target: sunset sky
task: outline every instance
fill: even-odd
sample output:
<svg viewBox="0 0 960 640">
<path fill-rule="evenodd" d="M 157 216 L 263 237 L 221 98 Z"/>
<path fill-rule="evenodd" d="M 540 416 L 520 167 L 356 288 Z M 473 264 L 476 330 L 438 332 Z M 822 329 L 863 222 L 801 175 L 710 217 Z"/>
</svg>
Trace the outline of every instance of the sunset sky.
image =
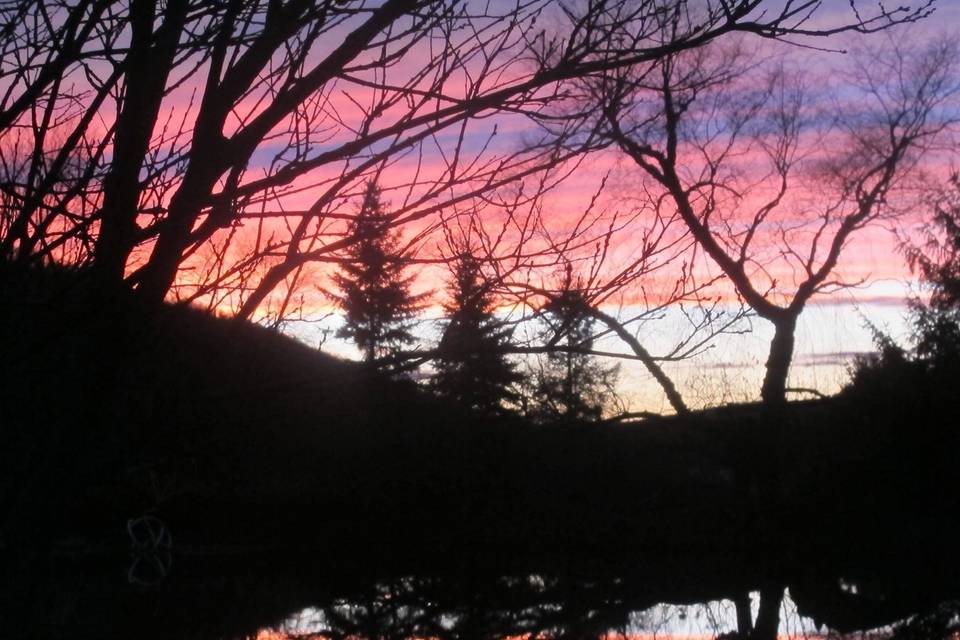
<svg viewBox="0 0 960 640">
<path fill-rule="evenodd" d="M 0 559 L 11 559 L 0 610 L 19 612 L 33 636 L 86 638 L 117 628 L 147 637 L 341 638 L 558 637 L 632 640 L 734 638 L 960 637 L 960 463 L 960 295 L 955 289 L 960 249 L 960 0 L 0 0 L 0 430 L 0 495 L 11 505 L 0 522 Z"/>
<path fill-rule="evenodd" d="M 869 323 L 900 340 L 908 340 L 906 299 L 921 292 L 897 248 L 898 239 L 891 230 L 910 238 L 912 226 L 923 223 L 923 210 L 911 204 L 907 213 L 894 221 L 877 224 L 858 233 L 844 250 L 837 272 L 856 286 L 815 297 L 801 318 L 797 333 L 797 349 L 789 385 L 810 388 L 826 393 L 834 392 L 847 378 L 847 368 L 855 354 L 873 350 Z M 769 324 L 759 318 L 742 325 L 743 333 L 718 337 L 702 354 L 692 360 L 665 365 L 693 405 L 756 399 L 771 334 Z M 583 213 L 605 176 L 609 182 L 595 205 L 607 217 L 628 212 L 642 200 L 638 192 L 643 180 L 635 166 L 619 152 L 612 149 L 592 155 L 544 198 L 543 209 L 553 229 L 562 230 Z M 805 71 L 805 82 L 833 87 L 834 104 L 843 104 L 842 78 L 835 71 L 847 63 L 843 53 L 814 51 L 797 46 L 762 43 L 747 38 L 744 46 L 757 53 L 780 57 L 785 67 Z M 919 44 L 942 37 L 960 17 L 960 3 L 940 3 L 934 18 L 898 31 L 829 42 L 832 47 L 887 46 L 892 42 Z M 519 117 L 503 117 L 471 123 L 464 149 L 470 150 L 492 142 L 492 148 L 508 153 L 530 134 L 529 124 Z M 623 394 L 636 410 L 670 410 L 658 388 L 636 361 L 623 361 L 621 378 Z M 644 345 L 655 355 L 669 352 L 685 329 L 680 312 L 668 310 L 661 319 L 644 323 L 637 332 Z M 403 159 L 380 177 L 390 203 L 403 202 L 405 195 L 402 185 L 409 180 L 415 166 L 442 168 L 439 148 L 433 157 Z M 609 261 L 611 269 L 629 258 L 641 233 L 645 218 L 638 217 L 634 226 L 616 234 Z M 325 329 L 329 334 L 339 325 L 336 316 L 321 323 L 289 323 L 288 331 L 316 345 Z M 799 191 L 792 191 L 781 209 L 801 219 L 819 194 L 807 184 Z M 605 309 L 628 316 L 639 301 L 634 288 L 608 302 Z M 950 154 L 939 153 L 923 167 L 934 183 L 944 178 L 951 164 Z M 443 272 L 428 267 L 418 270 L 421 290 L 438 290 L 443 288 Z M 437 307 L 433 307 L 419 331 L 428 343 L 438 339 Z M 664 287 L 675 277 L 672 264 L 650 275 L 644 286 L 655 291 L 658 279 Z M 323 349 L 352 358 L 358 355 L 352 345 L 329 336 Z M 313 195 L 309 189 L 290 195 L 288 208 L 306 208 Z M 849 11 L 849 4 L 842 0 L 825 3 L 829 9 L 822 21 Z M 614 338 L 607 338 L 597 348 L 624 353 L 626 348 Z M 422 246 L 420 255 L 432 255 L 442 240 L 434 236 Z M 774 274 L 780 285 L 792 279 L 782 264 Z M 711 291 L 732 303 L 731 288 L 722 286 Z M 699 264 L 704 274 L 718 272 L 706 259 Z M 916 194 L 903 194 L 904 202 L 915 202 Z M 325 302 L 319 297 L 314 302 L 322 308 Z"/>
<path fill-rule="evenodd" d="M 613 290 L 599 299 L 605 311 L 626 319 L 649 311 L 651 318 L 631 326 L 651 354 L 668 355 L 686 338 L 684 312 L 696 308 L 692 295 L 683 296 L 685 305 L 659 310 L 681 274 L 701 285 L 722 274 L 718 266 L 692 245 L 669 200 L 631 158 L 613 144 L 555 167 L 545 178 L 549 187 L 536 201 L 521 203 L 511 214 L 536 223 L 521 233 L 522 222 L 509 224 L 504 203 L 538 190 L 538 173 L 481 195 L 465 196 L 498 174 L 492 167 L 505 161 L 514 175 L 532 163 L 530 145 L 554 125 L 549 118 L 584 103 L 571 98 L 532 114 L 530 104 L 480 115 L 449 127 L 393 155 L 376 175 L 389 211 L 398 212 L 400 233 L 416 247 L 417 290 L 435 293 L 418 332 L 427 344 L 436 343 L 446 270 L 436 259 L 452 254 L 438 221 L 463 231 L 471 213 L 488 238 L 501 239 L 491 251 L 506 271 L 517 245 L 527 254 L 575 238 L 565 257 L 596 291 Z M 746 120 L 745 131 L 719 163 L 718 189 L 700 188 L 695 207 L 712 206 L 711 227 L 727 239 L 725 249 L 735 256 L 740 239 L 753 237 L 744 261 L 754 287 L 774 304 L 787 305 L 805 273 L 803 261 L 812 245 L 818 246 L 814 267 L 824 260 L 817 220 L 828 219 L 824 238 L 834 232 L 851 202 L 839 197 L 840 168 L 862 159 L 844 155 L 853 133 L 876 126 L 865 81 L 895 77 L 888 54 L 895 45 L 912 51 L 953 35 L 949 30 L 960 21 L 960 1 L 940 0 L 932 18 L 872 35 L 775 41 L 733 34 L 680 58 L 677 64 L 725 79 L 699 91 L 686 117 L 678 155 L 682 179 L 691 185 L 707 175 L 708 159 L 722 152 L 731 123 L 761 95 L 771 98 Z M 852 356 L 872 349 L 867 322 L 901 340 L 906 335 L 905 300 L 920 292 L 896 246 L 912 236 L 929 210 L 923 190 L 942 184 L 953 162 L 949 144 L 925 155 L 918 169 L 887 200 L 896 216 L 874 221 L 847 241 L 834 274 L 847 285 L 814 297 L 801 317 L 791 384 L 829 393 L 842 384 Z M 353 142 L 368 110 L 377 114 L 367 125 L 381 131 L 409 116 L 409 103 L 425 86 L 419 71 L 429 66 L 439 44 L 427 37 L 385 68 L 364 68 L 362 58 L 330 81 L 257 144 L 239 184 L 254 184 L 302 152 L 298 159 L 317 157 Z M 340 180 L 387 143 L 386 139 L 313 169 L 280 187 L 255 194 L 239 224 L 226 225 L 182 266 L 174 297 L 187 296 L 216 268 L 241 263 L 276 237 L 291 237 L 302 212 L 317 208 L 301 252 L 342 237 L 371 170 L 339 185 Z M 694 360 L 665 364 L 694 405 L 755 398 L 770 336 L 768 322 L 755 318 L 730 328 L 733 333 L 716 337 Z M 175 69 L 154 128 L 151 163 L 190 157 L 190 138 L 203 94 L 204 70 L 185 63 Z M 297 272 L 295 306 L 309 322 L 288 321 L 286 330 L 308 342 L 340 355 L 356 357 L 354 346 L 330 336 L 340 322 L 327 294 L 332 263 L 319 261 Z M 502 67 L 474 78 L 481 58 L 468 60 L 443 82 L 439 102 L 455 103 L 469 89 L 489 91 L 531 74 L 531 63 L 502 54 Z M 771 153 L 776 141 L 777 109 L 789 109 L 795 91 L 803 96 L 789 189 L 780 199 Z M 666 138 L 648 87 L 617 115 L 655 147 Z M 662 396 L 635 362 L 623 362 L 623 392 L 636 410 L 665 408 Z M 248 125 L 270 103 L 270 82 L 259 82 L 233 107 L 222 132 L 227 137 Z M 560 261 L 544 252 L 509 274 L 511 283 L 555 287 Z M 809 28 L 854 20 L 849 0 L 824 0 Z M 143 190 L 140 207 L 166 209 L 178 180 L 175 161 L 165 168 L 171 180 L 164 188 Z M 526 29 L 553 28 L 564 24 L 557 5 L 550 5 L 533 24 L 506 30 L 520 52 Z M 721 280 L 698 293 L 718 310 L 737 311 L 735 289 Z M 617 274 L 643 256 L 649 238 L 658 238 L 662 251 L 646 258 L 628 287 L 613 287 Z M 84 134 L 93 141 L 111 129 L 117 104 L 101 109 Z M 221 299 L 201 299 L 222 314 L 234 313 L 243 301 L 228 293 Z M 128 274 L 143 265 L 153 247 L 150 239 L 137 246 L 127 264 Z M 745 232 L 755 213 L 774 197 L 777 203 L 752 236 Z M 258 309 L 268 319 L 288 292 L 283 284 Z M 22 153 L 21 132 L 5 132 L 3 143 L 12 158 Z M 338 32 L 332 30 L 315 48 L 307 65 L 322 59 Z M 505 297 L 501 314 L 514 321 L 525 312 Z M 475 18 L 481 29 L 504 29 L 503 20 Z M 624 353 L 625 345 L 606 337 L 597 348 Z M 282 248 L 262 262 L 259 275 L 282 257 Z M 375 105 L 386 95 L 401 96 L 384 110 Z M 453 33 L 467 44 L 457 54 L 468 55 L 471 35 Z M 493 2 L 491 12 L 508 12 L 513 4 Z M 414 111 L 430 120 L 432 106 L 421 104 Z M 156 224 L 157 218 L 144 214 L 142 224 Z M 454 165 L 460 175 L 446 183 Z M 82 87 L 82 73 L 70 77 Z M 218 243 L 230 241 L 221 255 Z"/>
<path fill-rule="evenodd" d="M 38 637 L 91 637 L 118 629 L 150 638 L 577 638 L 644 640 L 926 637 L 960 640 L 960 463 L 960 291 L 960 0 L 0 0 L 0 431 L 0 493 L 10 505 L 0 523 L 0 555 L 12 569 L 0 603 Z"/>
</svg>

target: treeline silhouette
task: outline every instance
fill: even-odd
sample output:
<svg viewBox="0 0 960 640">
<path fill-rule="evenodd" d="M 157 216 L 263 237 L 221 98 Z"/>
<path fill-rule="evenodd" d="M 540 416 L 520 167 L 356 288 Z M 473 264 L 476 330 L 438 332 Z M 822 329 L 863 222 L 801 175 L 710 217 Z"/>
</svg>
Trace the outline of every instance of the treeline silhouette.
<svg viewBox="0 0 960 640">
<path fill-rule="evenodd" d="M 685 0 L 622 0 L 566 6 L 543 0 L 468 10 L 457 0 L 391 0 L 377 6 L 285 0 L 139 2 L 129 6 L 102 0 L 27 0 L 0 5 L 0 49 L 11 62 L 0 67 L 0 257 L 11 262 L 90 267 L 107 287 L 126 286 L 146 301 L 187 300 L 243 318 L 282 324 L 323 288 L 349 306 L 345 337 L 356 339 L 367 361 L 406 342 L 417 303 L 394 261 L 362 262 L 387 249 L 426 251 L 424 262 L 452 264 L 463 251 L 432 250 L 444 240 L 461 243 L 498 282 L 496 301 L 533 313 L 570 308 L 550 280 L 563 265 L 575 265 L 582 312 L 618 340 L 617 354 L 641 362 L 676 414 L 691 408 L 662 364 L 695 355 L 752 313 L 773 330 L 760 395 L 772 406 L 786 402 L 798 319 L 815 296 L 849 285 L 840 276 L 844 251 L 861 231 L 893 220 L 892 197 L 941 151 L 953 132 L 958 48 L 950 36 L 914 38 L 901 35 L 934 13 L 938 0 L 894 7 L 854 0 L 841 13 L 812 2 L 805 13 L 777 0 L 708 3 L 692 14 Z M 528 415 L 593 416 L 610 397 L 611 370 L 545 355 L 546 367 L 569 369 L 565 381 L 549 371 L 529 385 L 553 399 L 534 408 L 501 364 L 487 363 L 501 379 L 496 411 L 520 404 Z M 797 37 L 829 39 L 887 31 L 871 41 L 861 38 L 842 63 L 784 66 L 772 52 Z M 614 173 L 596 177 L 589 202 L 569 202 L 556 191 L 577 169 L 592 167 L 599 151 L 632 167 L 614 189 Z M 637 327 L 683 304 L 686 323 L 653 352 L 638 335 Z M 524 349 L 573 353 L 567 335 Z M 599 378 L 595 389 L 571 395 L 574 372 Z M 372 305 L 392 305 L 396 325 L 377 327 Z M 396 201 L 388 212 L 375 206 L 381 188 Z M 331 264 L 342 267 L 341 279 L 326 280 Z M 813 69 L 844 81 L 830 87 Z M 611 314 L 604 311 L 620 300 L 633 303 Z"/>
<path fill-rule="evenodd" d="M 161 583 L 189 570 L 192 558 L 281 553 L 321 554 L 326 562 L 381 574 L 578 572 L 599 574 L 639 572 L 654 562 L 675 568 L 678 557 L 703 566 L 723 565 L 719 580 L 740 589 L 767 588 L 775 611 L 785 585 L 812 616 L 838 628 L 863 628 L 927 610 L 958 592 L 952 555 L 958 528 L 957 480 L 954 378 L 908 376 L 902 385 L 876 388 L 860 378 L 838 398 L 796 403 L 774 410 L 764 404 L 733 406 L 637 423 L 597 425 L 583 420 L 541 427 L 510 413 L 485 414 L 454 398 L 439 397 L 408 379 L 330 357 L 269 330 L 178 306 L 150 306 L 122 287 L 107 291 L 85 272 L 2 265 L 2 359 L 3 467 L 3 554 L 17 557 L 12 570 L 28 573 L 52 558 L 129 558 L 129 522 L 154 517 L 172 534 L 173 565 Z M 43 594 L 43 581 L 32 591 L 8 594 L 11 609 Z M 862 584 L 859 598 L 835 589 L 838 575 Z M 918 354 L 907 359 L 911 366 L 929 366 Z"/>
<path fill-rule="evenodd" d="M 0 547 L 14 578 L 4 596 L 8 610 L 28 609 L 57 585 L 56 571 L 120 565 L 132 589 L 183 579 L 206 558 L 232 562 L 256 555 L 265 564 L 317 554 L 316 571 L 354 572 L 371 576 L 557 573 L 588 576 L 639 575 L 656 566 L 656 577 L 684 586 L 679 592 L 655 587 L 653 593 L 682 600 L 705 586 L 742 604 L 746 590 L 761 589 L 762 613 L 755 622 L 737 613 L 751 637 L 773 637 L 782 590 L 788 587 L 801 612 L 840 631 L 867 628 L 915 615 L 914 632 L 952 634 L 950 599 L 960 595 L 954 553 L 960 522 L 956 383 L 960 350 L 956 280 L 959 207 L 947 197 L 915 262 L 932 291 L 928 302 L 914 301 L 915 346 L 903 348 L 878 332 L 879 355 L 856 364 L 850 385 L 836 397 L 772 407 L 765 403 L 729 406 L 635 423 L 595 423 L 596 414 L 554 412 L 553 422 L 510 411 L 501 386 L 473 386 L 490 361 L 471 361 L 475 355 L 498 355 L 509 334 L 493 313 L 474 260 L 466 253 L 455 263 L 445 353 L 449 385 L 421 384 L 397 372 L 388 356 L 357 363 L 334 358 L 268 329 L 177 305 L 149 304 L 124 286 L 108 287 L 87 270 L 0 264 L 0 408 L 3 432 Z M 134 532 L 141 526 L 162 527 L 172 561 L 145 553 Z M 559 373 L 577 372 L 578 363 L 559 351 Z M 343 620 L 344 628 L 359 631 L 370 619 Z M 575 292 L 556 303 L 578 308 Z M 457 350 L 475 340 L 487 348 Z M 572 321 L 570 340 L 583 335 Z"/>
<path fill-rule="evenodd" d="M 343 311 L 343 325 L 335 335 L 354 341 L 367 368 L 386 374 L 427 377 L 430 391 L 481 416 L 493 417 L 513 413 L 541 423 L 563 420 L 599 420 L 606 415 L 624 413 L 616 389 L 619 366 L 601 365 L 592 354 L 597 333 L 587 300 L 568 263 L 555 294 L 531 322 L 509 321 L 497 317 L 499 279 L 487 274 L 480 250 L 465 240 L 451 241 L 456 253 L 448 263 L 449 273 L 443 297 L 442 334 L 437 345 L 405 349 L 419 342 L 413 331 L 418 313 L 424 309 L 432 292 L 413 294 L 411 269 L 416 257 L 400 243 L 398 233 L 387 225 L 390 217 L 377 182 L 370 181 L 350 230 L 353 241 L 346 260 L 332 278 L 337 290 L 328 294 Z M 513 339 L 518 325 L 538 324 L 537 335 L 523 342 Z M 531 341 L 544 345 L 536 358 L 517 359 Z M 432 365 L 430 371 L 424 371 L 424 363 Z"/>
<path fill-rule="evenodd" d="M 944 196 L 929 244 L 907 254 L 935 289 L 929 305 L 916 304 L 917 345 L 903 348 L 880 335 L 881 356 L 856 366 L 852 385 L 836 398 L 787 404 L 797 322 L 808 303 L 838 286 L 842 254 L 861 230 L 891 220 L 899 191 L 950 138 L 955 121 L 957 43 L 946 36 L 906 49 L 902 30 L 849 56 L 851 81 L 835 88 L 845 107 L 828 117 L 803 87 L 815 84 L 768 54 L 767 43 L 887 30 L 928 18 L 936 0 L 906 7 L 857 2 L 834 14 L 818 4 L 751 0 L 705 4 L 696 12 L 683 0 L 615 0 L 558 6 L 546 0 L 484 6 L 437 0 L 390 0 L 377 4 L 272 0 L 134 2 L 25 0 L 1 5 L 0 148 L 0 550 L 13 574 L 9 610 L 43 600 L 45 587 L 32 573 L 83 557 L 133 559 L 118 573 L 132 583 L 167 583 L 194 556 L 293 550 L 387 574 L 484 569 L 504 575 L 543 571 L 637 571 L 650 563 L 692 558 L 735 575 L 741 635 L 771 638 L 784 586 L 805 591 L 804 606 L 840 629 L 865 626 L 924 609 L 955 592 L 956 478 L 956 196 Z M 661 364 L 698 353 L 752 312 L 773 329 L 759 404 L 693 411 Z M 326 291 L 347 316 L 340 337 L 356 341 L 363 363 L 340 361 L 245 320 L 257 318 L 280 325 L 323 264 L 337 270 Z M 641 176 L 618 191 L 637 205 L 605 211 L 607 175 L 587 208 L 568 220 L 555 218 L 542 205 L 564 178 L 600 150 L 617 154 Z M 600 332 L 612 335 L 661 387 L 674 417 L 648 416 L 642 423 L 598 424 L 616 408 L 616 369 L 592 359 Z M 449 267 L 442 336 L 434 348 L 413 348 L 411 322 L 426 301 L 414 288 L 415 248 L 442 234 L 448 247 L 422 259 Z M 637 336 L 638 325 L 681 303 L 696 306 L 682 335 L 663 352 L 651 353 Z M 526 344 L 499 306 L 513 303 L 541 320 L 542 333 Z M 605 304 L 632 296 L 644 303 L 635 315 L 610 315 Z M 165 299 L 228 309 L 237 319 L 216 318 Z M 503 145 L 501 122 L 539 133 Z M 764 594 L 755 622 L 742 592 L 754 586 Z M 665 295 L 646 295 L 645 282 L 665 274 Z M 740 305 L 726 310 L 722 287 L 735 289 Z M 858 598 L 840 588 L 838 575 L 861 586 Z M 515 355 L 540 357 L 531 373 Z M 417 157 L 414 175 L 392 171 Z M 380 181 L 398 201 L 388 208 Z"/>
<path fill-rule="evenodd" d="M 750 588 L 751 578 L 734 565 L 682 559 L 669 565 L 653 561 L 640 572 L 595 574 L 530 574 L 496 575 L 484 573 L 419 576 L 374 576 L 331 565 L 329 557 L 319 553 L 309 556 L 274 555 L 269 557 L 195 558 L 160 591 L 130 587 L 110 574 L 118 570 L 77 560 L 52 576 L 59 588 L 58 596 L 31 603 L 25 611 L 36 615 L 24 627 L 35 638 L 95 636 L 102 632 L 104 620 L 109 620 L 111 632 L 121 636 L 131 632 L 146 640 L 175 637 L 192 640 L 237 639 L 252 640 L 262 628 L 287 631 L 289 640 L 405 640 L 425 637 L 452 640 L 466 637 L 496 639 L 526 635 L 553 640 L 600 640 L 613 634 L 649 633 L 667 637 L 668 624 L 697 631 L 704 637 L 731 638 L 731 598 L 740 589 Z M 936 619 L 955 609 L 954 605 L 936 608 L 923 622 L 898 623 L 893 634 L 875 633 L 891 640 L 945 638 L 949 635 L 936 633 Z M 705 603 L 722 599 L 727 601 L 711 608 L 726 615 L 711 620 Z M 830 592 L 830 582 L 808 583 L 808 587 Z M 902 613 L 916 611 L 923 598 L 916 598 Z M 802 609 L 808 602 L 798 595 L 796 605 Z"/>
</svg>

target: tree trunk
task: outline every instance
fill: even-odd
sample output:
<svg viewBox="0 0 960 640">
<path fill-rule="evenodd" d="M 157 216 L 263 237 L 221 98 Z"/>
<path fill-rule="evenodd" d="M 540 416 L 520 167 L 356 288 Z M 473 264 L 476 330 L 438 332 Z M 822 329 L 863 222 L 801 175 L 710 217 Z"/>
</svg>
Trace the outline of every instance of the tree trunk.
<svg viewBox="0 0 960 640">
<path fill-rule="evenodd" d="M 149 260 L 141 272 L 139 278 L 137 292 L 141 298 L 151 303 L 159 303 L 164 300 L 175 280 L 183 254 L 183 249 L 188 245 L 193 219 L 181 217 L 173 220 L 172 216 L 165 221 L 165 230 L 159 235 Z"/>
<path fill-rule="evenodd" d="M 249 320 L 269 294 L 293 269 L 286 269 L 286 263 L 282 263 L 271 267 L 250 295 L 243 302 L 239 310 L 235 317 L 245 320 Z"/>
<path fill-rule="evenodd" d="M 751 640 L 777 640 L 779 623 L 779 616 L 784 588 L 781 584 L 773 586 L 769 585 L 761 589 L 759 609 L 755 625 L 750 636 Z"/>
<path fill-rule="evenodd" d="M 797 318 L 796 314 L 791 314 L 773 321 L 775 332 L 770 347 L 768 358 L 765 365 L 766 371 L 761 393 L 763 403 L 772 406 L 782 405 L 786 399 L 786 383 L 793 354 L 795 341 L 794 336 Z"/>
<path fill-rule="evenodd" d="M 163 223 L 149 259 L 140 272 L 137 284 L 137 291 L 141 298 L 152 303 L 159 303 L 163 301 L 175 281 L 185 250 L 190 246 L 192 230 L 217 179 L 223 172 L 222 163 L 216 162 L 209 150 L 196 150 L 186 173 L 179 188 L 171 200 L 167 218 Z M 205 133 L 197 134 L 197 139 L 204 139 Z"/>
<path fill-rule="evenodd" d="M 123 280 L 127 259 L 138 241 L 136 220 L 141 192 L 140 172 L 150 144 L 187 13 L 187 3 L 183 0 L 167 2 L 163 23 L 155 32 L 153 28 L 156 0 L 134 0 L 130 8 L 133 33 L 129 56 L 123 107 L 118 117 L 111 167 L 105 178 L 100 230 L 95 249 L 95 264 L 99 273 L 108 280 L 118 282 Z"/>
<path fill-rule="evenodd" d="M 749 638 L 753 628 L 750 593 L 745 591 L 737 595 L 733 600 L 735 606 L 737 622 L 737 635 L 741 638 Z"/>
</svg>

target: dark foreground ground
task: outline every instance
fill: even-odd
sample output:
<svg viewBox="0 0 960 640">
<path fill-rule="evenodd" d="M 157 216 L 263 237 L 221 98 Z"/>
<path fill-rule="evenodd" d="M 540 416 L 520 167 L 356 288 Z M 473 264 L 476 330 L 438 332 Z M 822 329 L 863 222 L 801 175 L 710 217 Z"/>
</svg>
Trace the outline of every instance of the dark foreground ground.
<svg viewBox="0 0 960 640">
<path fill-rule="evenodd" d="M 123 292 L 98 291 L 83 276 L 4 270 L 0 275 L 0 501 L 0 549 L 5 573 L 0 601 L 0 638 L 12 626 L 33 625 L 39 637 L 89 637 L 104 624 L 145 637 L 234 637 L 309 605 L 323 607 L 404 579 L 416 580 L 418 598 L 476 612 L 476 629 L 445 637 L 500 637 L 528 629 L 531 600 L 543 604 L 545 589 L 510 588 L 509 576 L 548 575 L 549 597 L 579 611 L 561 627 L 568 637 L 594 637 L 643 603 L 735 598 L 750 590 L 788 587 L 801 612 L 840 630 L 868 628 L 926 612 L 960 595 L 956 382 L 900 381 L 894 386 L 851 390 L 837 398 L 791 405 L 779 412 L 745 405 L 628 425 L 567 424 L 536 428 L 519 420 L 483 422 L 425 395 L 412 384 L 383 380 L 268 331 L 179 308 L 144 309 Z M 430 628 L 389 628 L 388 617 L 363 621 L 390 637 L 429 635 Z"/>
</svg>

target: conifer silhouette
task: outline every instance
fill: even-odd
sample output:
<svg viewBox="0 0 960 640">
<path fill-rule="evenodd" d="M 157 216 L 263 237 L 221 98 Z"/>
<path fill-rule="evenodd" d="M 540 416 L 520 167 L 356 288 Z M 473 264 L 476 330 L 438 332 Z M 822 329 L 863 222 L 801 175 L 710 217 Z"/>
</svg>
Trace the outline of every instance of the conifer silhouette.
<svg viewBox="0 0 960 640">
<path fill-rule="evenodd" d="M 449 286 L 450 301 L 444 306 L 448 318 L 440 344 L 433 385 L 438 394 L 463 404 L 484 415 L 501 415 L 508 410 L 504 407 L 518 397 L 513 388 L 522 378 L 505 354 L 512 333 L 493 313 L 494 304 L 488 284 L 484 279 L 479 261 L 470 253 L 464 252 L 454 261 Z"/>
<path fill-rule="evenodd" d="M 585 352 L 593 348 L 594 336 L 594 318 L 587 313 L 588 303 L 581 292 L 575 288 L 571 272 L 568 267 L 562 292 L 544 307 L 544 318 L 547 324 L 544 334 L 549 343 L 564 349 L 549 352 L 541 362 L 540 370 L 534 374 L 532 397 L 528 401 L 528 414 L 537 421 L 564 420 L 598 421 L 605 411 L 620 402 L 614 391 L 619 373 L 619 365 L 605 367 L 598 362 L 596 357 Z"/>
<path fill-rule="evenodd" d="M 333 279 L 340 293 L 330 294 L 345 311 L 345 325 L 337 331 L 337 337 L 352 339 L 361 350 L 365 362 L 372 364 L 415 340 L 411 332 L 412 320 L 421 308 L 424 295 L 415 295 L 410 292 L 413 276 L 407 276 L 404 272 L 409 263 L 410 256 L 400 250 L 399 236 L 388 228 L 389 218 L 385 210 L 381 190 L 375 181 L 369 181 L 367 185 L 360 211 L 351 223 L 350 234 L 357 241 L 348 248 L 347 260 Z"/>
</svg>

